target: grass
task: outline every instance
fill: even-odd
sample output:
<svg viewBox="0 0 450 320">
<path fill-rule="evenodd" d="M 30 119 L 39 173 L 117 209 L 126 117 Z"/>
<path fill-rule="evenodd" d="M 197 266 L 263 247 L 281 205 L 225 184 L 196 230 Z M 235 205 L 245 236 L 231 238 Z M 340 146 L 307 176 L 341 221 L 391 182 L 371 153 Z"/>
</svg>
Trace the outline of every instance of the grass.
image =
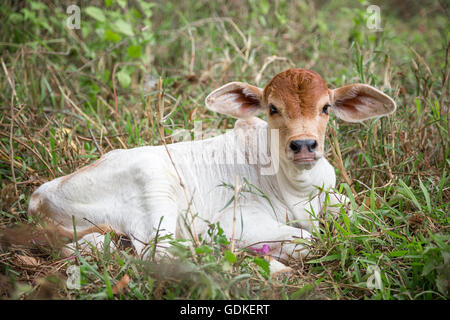
<svg viewBox="0 0 450 320">
<path fill-rule="evenodd" d="M 449 204 L 449 33 L 448 6 L 445 2 L 405 3 L 401 1 L 380 2 L 382 31 L 374 32 L 367 27 L 367 2 L 318 1 L 157 1 L 148 4 L 143 1 L 81 1 L 81 29 L 66 28 L 68 1 L 7 1 L 0 10 L 4 22 L 0 32 L 0 173 L 1 195 L 0 228 L 0 297 L 7 299 L 55 298 L 64 299 L 448 299 L 450 283 Z M 360 81 L 378 87 L 396 100 L 399 109 L 392 116 L 350 125 L 332 117 L 327 136 L 327 157 L 336 169 L 339 189 L 350 197 L 355 217 L 352 221 L 343 210 L 338 217 L 325 216 L 311 246 L 311 255 L 307 261 L 290 261 L 296 274 L 281 279 L 269 280 L 266 260 L 245 250 L 232 253 L 219 225 L 210 225 L 211 240 L 201 239 L 194 251 L 188 250 L 182 240 L 172 241 L 175 261 L 138 261 L 129 249 L 110 251 L 110 244 L 117 238 L 111 233 L 104 249 L 87 256 L 77 255 L 69 259 L 61 258 L 56 247 L 28 241 L 40 221 L 26 214 L 29 197 L 36 187 L 46 181 L 72 172 L 113 149 L 163 144 L 157 127 L 162 126 L 166 144 L 172 142 L 178 129 L 193 129 L 195 121 L 201 120 L 205 129 L 230 129 L 235 121 L 207 111 L 202 102 L 209 92 L 229 81 L 245 81 L 261 87 L 277 73 L 292 66 L 310 68 L 321 74 L 331 88 Z M 73 265 L 81 267 L 81 289 L 70 289 L 65 285 L 67 268 Z M 163 92 L 155 86 L 162 78 Z M 370 286 L 377 278 L 379 286 Z"/>
</svg>

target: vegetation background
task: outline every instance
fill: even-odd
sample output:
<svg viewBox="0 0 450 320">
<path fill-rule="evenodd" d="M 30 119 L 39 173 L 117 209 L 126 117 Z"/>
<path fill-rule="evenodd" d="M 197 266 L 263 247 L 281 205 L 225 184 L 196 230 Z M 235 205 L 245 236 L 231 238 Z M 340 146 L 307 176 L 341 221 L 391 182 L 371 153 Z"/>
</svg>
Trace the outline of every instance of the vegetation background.
<svg viewBox="0 0 450 320">
<path fill-rule="evenodd" d="M 0 182 L 1 188 L 0 235 L 0 297 L 7 299 L 301 299 L 448 299 L 450 285 L 449 212 L 449 10 L 447 1 L 383 1 L 205 0 L 166 1 L 118 0 L 69 1 L 3 0 L 0 9 Z M 130 249 L 111 251 L 109 244 L 117 238 L 111 233 L 103 250 L 62 259 L 56 246 L 42 245 L 40 217 L 29 217 L 26 212 L 30 193 L 43 182 L 72 172 L 113 149 L 170 143 L 178 129 L 193 129 L 194 121 L 201 120 L 204 127 L 224 130 L 233 127 L 234 120 L 207 111 L 202 102 L 208 93 L 229 81 L 245 81 L 262 87 L 274 74 L 291 67 L 311 68 L 321 74 L 331 88 L 350 83 L 363 82 L 378 87 L 396 100 L 399 109 L 391 116 L 356 124 L 348 124 L 331 117 L 327 138 L 327 158 L 336 168 L 340 190 L 351 198 L 353 209 L 359 211 L 356 220 L 350 224 L 345 211 L 338 217 L 325 217 L 311 244 L 311 257 L 305 261 L 291 261 L 295 274 L 277 279 L 269 279 L 265 258 L 244 250 L 232 252 L 218 225 L 211 225 L 212 242 L 204 240 L 194 251 L 185 250 L 182 240 L 173 240 L 177 262 L 169 263 L 137 260 Z M 77 265 L 81 273 L 81 289 L 69 289 L 66 284 L 68 266 Z M 66 22 L 77 23 L 68 7 L 75 4 L 81 9 L 80 29 L 69 29 Z M 380 10 L 380 29 L 371 28 L 374 17 L 369 5 L 377 5 Z M 382 284 L 376 288 L 370 285 L 376 279 Z"/>
</svg>

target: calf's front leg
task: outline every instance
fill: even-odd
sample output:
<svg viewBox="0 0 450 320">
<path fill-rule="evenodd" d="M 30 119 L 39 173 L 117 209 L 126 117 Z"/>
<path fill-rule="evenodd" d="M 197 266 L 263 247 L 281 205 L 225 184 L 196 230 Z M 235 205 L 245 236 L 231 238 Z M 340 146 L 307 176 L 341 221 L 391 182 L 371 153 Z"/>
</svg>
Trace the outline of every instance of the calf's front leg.
<svg viewBox="0 0 450 320">
<path fill-rule="evenodd" d="M 308 247 L 303 243 L 296 243 L 295 240 L 300 239 L 311 240 L 311 234 L 305 230 L 286 225 L 281 221 L 277 221 L 275 217 L 266 211 L 259 210 L 253 206 L 247 206 L 243 207 L 238 207 L 236 211 L 236 218 L 234 223 L 234 208 L 226 209 L 219 219 L 219 222 L 226 236 L 235 242 L 236 247 L 243 248 L 258 252 L 269 256 L 271 275 L 293 271 L 281 262 L 285 263 L 291 258 L 300 259 L 305 257 L 308 253 Z"/>
</svg>

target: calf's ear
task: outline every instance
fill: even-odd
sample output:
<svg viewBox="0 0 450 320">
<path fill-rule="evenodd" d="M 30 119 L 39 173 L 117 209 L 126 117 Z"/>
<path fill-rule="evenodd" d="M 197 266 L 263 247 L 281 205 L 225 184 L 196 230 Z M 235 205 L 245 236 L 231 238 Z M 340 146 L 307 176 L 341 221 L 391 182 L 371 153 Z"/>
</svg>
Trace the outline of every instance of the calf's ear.
<svg viewBox="0 0 450 320">
<path fill-rule="evenodd" d="M 231 82 L 215 90 L 206 97 L 205 102 L 207 108 L 215 112 L 241 119 L 247 119 L 255 116 L 264 110 L 261 104 L 261 101 L 263 93 L 263 89 L 241 82 Z"/>
<path fill-rule="evenodd" d="M 351 84 L 330 91 L 332 106 L 332 108 L 338 117 L 345 121 L 352 122 L 357 122 L 376 117 L 391 114 L 396 110 L 396 104 L 393 99 L 370 85 L 362 84 Z"/>
</svg>

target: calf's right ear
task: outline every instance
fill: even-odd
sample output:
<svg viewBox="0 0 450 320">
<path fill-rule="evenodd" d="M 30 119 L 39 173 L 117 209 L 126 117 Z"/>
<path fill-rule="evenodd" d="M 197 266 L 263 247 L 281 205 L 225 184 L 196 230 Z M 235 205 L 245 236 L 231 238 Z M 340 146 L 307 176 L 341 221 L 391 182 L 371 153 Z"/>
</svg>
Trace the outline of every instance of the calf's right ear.
<svg viewBox="0 0 450 320">
<path fill-rule="evenodd" d="M 215 90 L 206 97 L 205 102 L 207 108 L 215 112 L 241 119 L 247 119 L 255 116 L 263 111 L 261 101 L 263 93 L 263 89 L 241 82 L 231 82 Z"/>
</svg>

